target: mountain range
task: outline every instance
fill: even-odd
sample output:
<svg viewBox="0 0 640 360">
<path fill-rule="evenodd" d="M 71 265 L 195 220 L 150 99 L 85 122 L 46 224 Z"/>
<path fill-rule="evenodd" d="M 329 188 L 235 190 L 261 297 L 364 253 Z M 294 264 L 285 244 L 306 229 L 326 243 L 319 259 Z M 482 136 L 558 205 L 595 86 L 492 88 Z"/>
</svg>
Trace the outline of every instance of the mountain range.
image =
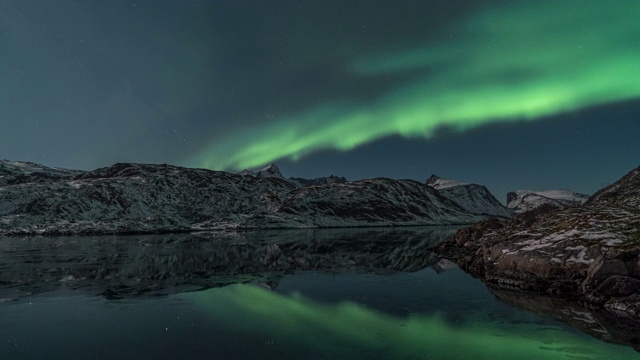
<svg viewBox="0 0 640 360">
<path fill-rule="evenodd" d="M 284 178 L 277 166 L 271 165 L 257 172 L 245 171 L 238 174 L 226 172 L 161 165 L 121 163 L 91 171 L 82 171 L 53 168 L 32 163 L 2 160 L 0 164 L 0 236 L 36 235 L 118 234 L 183 232 L 234 229 L 303 228 L 471 224 L 491 216 L 510 216 L 503 206 L 487 193 L 472 195 L 475 188 L 464 189 L 471 199 L 483 199 L 487 202 L 474 204 L 456 201 L 450 193 L 416 181 L 381 178 L 351 181 L 336 176 L 314 179 Z"/>
<path fill-rule="evenodd" d="M 378 178 L 353 181 L 334 175 L 315 179 L 285 178 L 274 163 L 257 171 L 245 170 L 237 174 L 226 172 L 165 165 L 121 163 L 91 171 L 84 171 L 55 168 L 27 162 L 0 160 L 0 236 L 39 235 L 116 234 L 184 232 L 233 229 L 257 229 L 472 224 L 490 217 L 510 218 L 517 213 L 548 203 L 563 207 L 580 203 L 557 198 L 560 192 L 530 192 L 509 203 L 509 208 L 501 204 L 485 186 L 444 179 L 434 175 L 424 182 Z"/>
</svg>

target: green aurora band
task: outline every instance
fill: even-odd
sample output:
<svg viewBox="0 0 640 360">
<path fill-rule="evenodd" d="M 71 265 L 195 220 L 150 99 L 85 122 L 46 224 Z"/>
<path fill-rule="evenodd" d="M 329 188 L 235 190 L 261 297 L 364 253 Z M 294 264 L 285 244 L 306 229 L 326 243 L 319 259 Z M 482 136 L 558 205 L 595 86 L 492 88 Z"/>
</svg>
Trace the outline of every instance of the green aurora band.
<svg viewBox="0 0 640 360">
<path fill-rule="evenodd" d="M 442 128 L 462 132 L 488 123 L 526 121 L 592 106 L 640 98 L 640 2 L 636 0 L 549 1 L 520 1 L 476 14 L 442 33 L 439 40 L 408 51 L 388 51 L 353 60 L 347 69 L 352 76 L 373 77 L 415 72 L 417 78 L 403 86 L 390 90 L 368 103 L 337 101 L 273 122 L 239 130 L 223 138 L 213 139 L 212 144 L 192 159 L 189 165 L 214 169 L 237 169 L 255 167 L 283 158 L 295 160 L 306 154 L 323 149 L 349 150 L 360 145 L 391 135 L 431 138 Z"/>
<path fill-rule="evenodd" d="M 512 324 L 509 331 L 485 321 L 452 325 L 438 316 L 414 315 L 405 318 L 395 317 L 380 313 L 351 302 L 332 305 L 316 303 L 297 294 L 284 296 L 257 286 L 240 284 L 183 295 L 189 297 L 210 316 L 212 321 L 229 331 L 251 334 L 293 351 L 316 355 L 321 358 L 361 358 L 364 352 L 373 358 L 458 360 L 467 358 L 499 360 L 503 359 L 536 360 L 543 359 L 552 360 L 556 359 L 607 360 L 637 359 L 638 355 L 633 349 L 597 341 L 589 341 L 581 336 L 546 325 L 534 324 Z"/>
</svg>

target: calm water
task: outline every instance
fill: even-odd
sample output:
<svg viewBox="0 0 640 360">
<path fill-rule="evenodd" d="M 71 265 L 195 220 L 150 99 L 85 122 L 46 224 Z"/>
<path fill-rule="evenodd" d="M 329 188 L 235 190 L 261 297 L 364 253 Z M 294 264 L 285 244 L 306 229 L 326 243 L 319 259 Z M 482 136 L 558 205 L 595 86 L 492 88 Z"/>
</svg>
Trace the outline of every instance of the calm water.
<svg viewBox="0 0 640 360">
<path fill-rule="evenodd" d="M 559 304 L 547 299 L 531 299 L 513 294 L 490 292 L 482 283 L 425 250 L 451 232 L 452 228 L 410 228 L 376 230 L 274 231 L 248 234 L 61 238 L 47 239 L 0 239 L 0 359 L 640 359 L 640 354 L 630 347 L 600 341 L 584 331 L 614 341 L 596 316 L 574 304 Z M 581 329 L 570 328 L 566 323 L 588 325 Z"/>
</svg>

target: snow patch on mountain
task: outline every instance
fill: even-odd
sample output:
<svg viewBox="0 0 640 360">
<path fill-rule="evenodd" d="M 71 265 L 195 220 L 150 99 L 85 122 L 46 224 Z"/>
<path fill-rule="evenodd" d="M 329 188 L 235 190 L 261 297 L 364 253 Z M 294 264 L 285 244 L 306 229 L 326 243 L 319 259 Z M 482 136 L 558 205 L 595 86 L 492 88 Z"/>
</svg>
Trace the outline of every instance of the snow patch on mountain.
<svg viewBox="0 0 640 360">
<path fill-rule="evenodd" d="M 517 213 L 521 213 L 535 209 L 545 205 L 561 208 L 565 207 L 578 206 L 582 205 L 588 200 L 589 196 L 584 194 L 574 192 L 567 189 L 558 189 L 554 190 L 539 191 L 523 190 L 519 190 L 507 193 L 507 207 Z"/>
<path fill-rule="evenodd" d="M 436 175 L 432 175 L 426 180 L 425 184 L 437 190 L 445 189 L 458 186 L 470 185 L 470 183 L 463 182 L 455 180 L 447 179 L 442 178 Z"/>
</svg>

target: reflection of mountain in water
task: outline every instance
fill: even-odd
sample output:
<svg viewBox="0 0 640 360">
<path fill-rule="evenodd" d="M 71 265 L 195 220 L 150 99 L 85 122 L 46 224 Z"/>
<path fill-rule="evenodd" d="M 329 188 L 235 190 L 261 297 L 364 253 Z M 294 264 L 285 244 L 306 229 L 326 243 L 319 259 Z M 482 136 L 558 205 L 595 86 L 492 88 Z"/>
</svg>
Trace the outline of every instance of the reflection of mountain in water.
<svg viewBox="0 0 640 360">
<path fill-rule="evenodd" d="M 499 299 L 505 302 L 521 307 L 538 314 L 553 317 L 573 327 L 581 330 L 595 337 L 608 342 L 629 345 L 640 352 L 640 323 L 635 319 L 614 316 L 609 312 L 593 309 L 570 300 L 537 294 L 533 294 L 496 288 L 489 286 L 489 290 Z"/>
<path fill-rule="evenodd" d="M 11 238 L 0 240 L 0 299 L 7 301 L 34 294 L 63 289 L 83 289 L 96 292 L 108 298 L 118 298 L 171 293 L 237 283 L 260 281 L 275 287 L 283 275 L 300 270 L 345 271 L 381 273 L 391 271 L 416 271 L 429 266 L 441 266 L 436 258 L 426 249 L 453 233 L 457 227 L 421 227 L 397 229 L 359 229 L 299 230 L 229 233 L 211 233 L 191 235 L 174 235 L 107 237 Z"/>
<path fill-rule="evenodd" d="M 0 238 L 0 302 L 16 301 L 29 296 L 71 289 L 99 295 L 111 299 L 117 299 L 168 294 L 248 282 L 260 283 L 272 289 L 288 274 L 303 270 L 384 274 L 397 271 L 416 271 L 429 267 L 438 272 L 445 271 L 455 264 L 437 257 L 427 249 L 451 235 L 460 227 L 414 227 L 416 228 L 322 229 L 246 232 L 97 237 L 20 238 Z M 555 317 L 594 336 L 604 340 L 637 346 L 639 327 L 633 324 L 616 323 L 598 313 L 566 300 L 535 298 L 523 294 L 492 290 L 498 298 L 536 312 Z"/>
</svg>

